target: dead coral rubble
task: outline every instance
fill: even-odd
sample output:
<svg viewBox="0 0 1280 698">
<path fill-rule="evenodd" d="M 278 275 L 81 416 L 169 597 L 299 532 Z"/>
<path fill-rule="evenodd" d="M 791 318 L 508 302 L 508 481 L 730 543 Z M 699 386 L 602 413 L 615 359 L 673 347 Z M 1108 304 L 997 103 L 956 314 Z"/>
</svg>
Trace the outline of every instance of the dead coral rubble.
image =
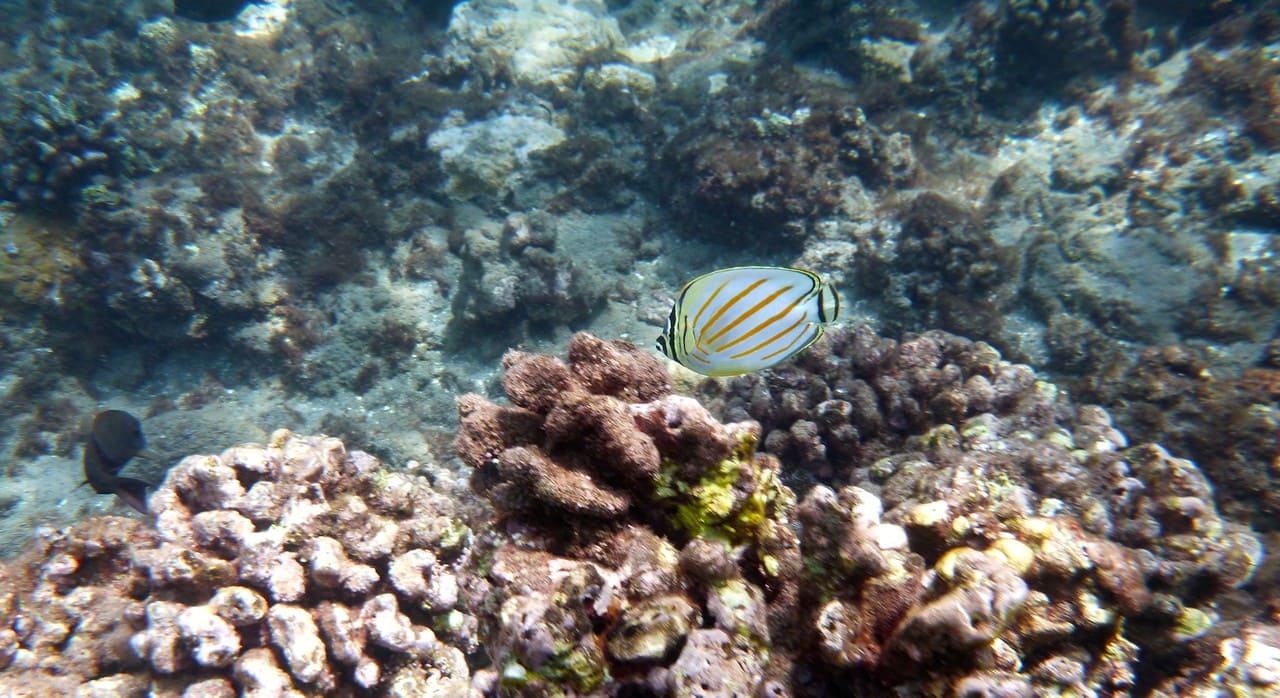
<svg viewBox="0 0 1280 698">
<path fill-rule="evenodd" d="M 0 660 L 5 666 L 0 692 L 6 695 L 106 695 L 315 696 L 378 689 L 391 696 L 402 683 L 448 695 L 465 695 L 471 676 L 461 647 L 471 647 L 470 623 L 459 607 L 456 567 L 468 548 L 469 530 L 450 514 L 455 507 L 417 478 L 385 472 L 368 454 L 347 451 L 338 439 L 298 437 L 282 429 L 268 446 L 240 446 L 217 456 L 190 456 L 175 467 L 151 501 L 155 531 L 127 518 L 95 518 L 39 542 L 0 570 Z"/>
</svg>

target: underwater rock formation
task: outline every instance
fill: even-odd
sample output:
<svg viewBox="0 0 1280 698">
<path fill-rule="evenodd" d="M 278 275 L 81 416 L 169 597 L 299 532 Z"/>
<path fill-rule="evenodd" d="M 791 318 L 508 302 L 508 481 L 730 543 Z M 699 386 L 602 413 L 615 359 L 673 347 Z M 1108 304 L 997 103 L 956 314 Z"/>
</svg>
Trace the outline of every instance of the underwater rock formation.
<svg viewBox="0 0 1280 698">
<path fill-rule="evenodd" d="M 859 81 L 884 77 L 908 83 L 910 77 L 908 63 L 915 46 L 924 31 L 920 17 L 912 3 L 882 0 L 854 3 L 826 0 L 799 3 L 792 0 L 772 0 L 762 4 L 760 16 L 755 25 L 755 31 L 780 53 L 799 60 L 811 60 L 831 65 L 843 73 Z"/>
<path fill-rule="evenodd" d="M 912 327 L 937 328 L 965 336 L 1002 337 L 1006 334 L 1004 317 L 1016 299 L 1021 260 L 1015 248 L 997 240 L 974 208 L 931 190 L 906 197 L 894 215 L 897 229 L 890 242 L 864 245 L 864 253 L 857 256 L 851 280 L 863 296 L 881 299 L 887 308 L 885 329 Z"/>
<path fill-rule="evenodd" d="M 512 214 L 501 222 L 485 220 L 451 239 L 452 249 L 464 261 L 452 302 L 452 315 L 445 331 L 445 342 L 454 348 L 466 347 L 488 351 L 497 346 L 505 347 L 529 333 L 587 317 L 600 303 L 605 291 L 599 275 L 591 270 L 575 265 L 571 256 L 557 248 L 557 219 L 540 210 L 525 214 Z"/>
<path fill-rule="evenodd" d="M 912 98 L 954 106 L 954 113 L 942 108 L 937 113 L 958 123 L 974 122 L 987 108 L 995 112 L 1023 110 L 1035 102 L 1027 96 L 1042 96 L 1092 76 L 1121 71 L 1129 66 L 1140 45 L 1140 31 L 1134 22 L 1135 3 L 1130 0 L 1005 0 L 999 3 L 970 3 L 946 32 L 926 39 L 911 57 Z"/>
<path fill-rule="evenodd" d="M 1102 370 L 1073 382 L 1072 389 L 1078 398 L 1114 407 L 1117 425 L 1130 435 L 1161 444 L 1194 460 L 1214 484 L 1215 498 L 1226 516 L 1249 523 L 1258 531 L 1273 531 L 1280 527 L 1280 490 L 1276 482 L 1280 443 L 1275 436 L 1280 428 L 1280 409 L 1275 402 L 1280 395 L 1280 358 L 1271 349 L 1259 364 L 1234 375 L 1214 373 L 1203 351 L 1186 345 L 1148 348 L 1133 359 L 1118 356 Z"/>
<path fill-rule="evenodd" d="M 834 90 L 802 72 L 784 67 L 769 67 L 756 79 L 768 87 L 756 93 L 730 88 L 710 98 L 715 107 L 706 115 L 689 121 L 665 143 L 652 164 L 662 195 L 667 197 L 689 231 L 734 246 L 800 241 L 815 218 L 835 212 L 844 200 L 849 177 L 869 188 L 908 186 L 919 171 L 909 134 L 887 132 L 869 121 L 863 111 Z"/>
<path fill-rule="evenodd" d="M 575 334 L 565 359 L 512 350 L 504 359 L 506 406 L 473 394 L 460 397 L 456 450 L 492 511 L 455 501 L 332 438 L 276 433 L 269 444 L 183 459 L 150 502 L 155 524 L 102 516 L 42 537 L 0 571 L 0 691 L 97 695 L 326 695 L 354 690 L 380 695 L 779 695 L 894 694 L 906 696 L 1163 693 L 1218 687 L 1264 694 L 1280 685 L 1275 625 L 1235 599 L 1262 557 L 1255 534 L 1218 516 L 1208 483 L 1194 465 L 1153 444 L 1128 447 L 1102 408 L 1073 405 L 1026 367 L 1005 362 L 989 347 L 938 332 L 891 342 L 862 329 L 816 345 L 806 366 L 779 369 L 795 389 L 776 400 L 799 417 L 820 408 L 828 427 L 842 414 L 857 446 L 827 465 L 847 465 L 797 498 L 783 482 L 806 465 L 794 452 L 759 453 L 760 424 L 719 421 L 693 398 L 671 394 L 671 379 L 653 356 L 628 343 Z M 806 442 L 812 456 L 836 430 L 814 429 Z M 729 412 L 741 411 L 735 388 L 769 383 L 727 382 Z M 826 371 L 839 392 L 822 396 Z"/>
<path fill-rule="evenodd" d="M 1074 76 L 1126 68 L 1141 41 L 1134 23 L 1136 3 L 1131 0 L 1106 0 L 1081 2 L 1077 0 L 1008 0 L 1003 4 L 996 31 L 997 71 L 1008 84 L 1007 89 L 1024 89 L 1033 84 L 1054 85 Z"/>
<path fill-rule="evenodd" d="M 449 25 L 448 40 L 444 53 L 445 69 L 484 77 L 493 81 L 511 80 L 549 96 L 571 89 L 578 78 L 581 56 L 604 53 L 622 46 L 622 37 L 615 20 L 605 10 L 605 2 L 593 0 L 570 4 L 540 0 L 469 0 L 455 5 Z"/>
<path fill-rule="evenodd" d="M 1262 552 L 1254 534 L 1217 516 L 1208 484 L 1193 464 L 1152 445 L 1129 448 L 1102 409 L 1072 406 L 1026 367 L 1003 362 L 992 348 L 936 332 L 894 344 L 864 330 L 843 335 L 791 368 L 774 372 L 789 388 L 769 398 L 763 378 L 741 378 L 729 384 L 729 413 L 745 417 L 737 389 L 755 385 L 755 407 L 784 410 L 792 421 L 780 432 L 775 412 L 766 427 L 783 463 L 799 467 L 832 439 L 833 457 L 859 485 L 810 487 L 800 504 L 778 478 L 778 461 L 753 450 L 758 430 L 750 421 L 721 425 L 690 399 L 670 395 L 653 360 L 626 344 L 576 335 L 568 361 L 516 352 L 504 360 L 509 408 L 473 395 L 460 399 L 459 456 L 474 469 L 472 485 L 504 514 L 503 527 L 485 539 L 495 552 L 484 582 L 468 586 L 472 606 L 503 610 L 482 614 L 496 684 L 515 695 L 543 695 L 554 686 L 675 696 L 697 684 L 709 695 L 771 691 L 800 695 L 830 695 L 837 685 L 920 696 L 966 694 L 988 686 L 1022 695 L 1037 691 L 1130 691 L 1179 674 L 1179 661 L 1220 662 L 1213 652 L 1187 654 L 1195 641 L 1204 647 L 1219 613 L 1212 599 L 1248 582 Z M 788 440 L 806 415 L 812 428 L 803 448 Z M 650 387 L 624 396 L 616 389 L 626 374 Z M 689 602 L 714 626 L 690 630 Z M 616 373 L 620 379 L 593 388 L 582 376 Z"/>
<path fill-rule="evenodd" d="M 474 642 L 474 620 L 459 607 L 457 568 L 469 549 L 470 531 L 453 514 L 457 505 L 433 492 L 424 480 L 382 470 L 378 461 L 361 452 L 348 452 L 337 439 L 298 437 L 282 429 L 267 446 L 240 446 L 216 456 L 190 456 L 175 467 L 150 501 L 156 527 L 117 517 L 95 517 L 39 540 L 0 570 L 1 661 L 0 692 L 10 695 L 82 694 L 87 695 L 330 695 L 342 686 L 385 687 L 390 696 L 406 681 L 425 691 L 465 695 L 470 675 L 463 650 Z"/>
<path fill-rule="evenodd" d="M 450 194 L 459 201 L 482 197 L 492 201 L 500 201 L 510 196 L 523 180 L 535 180 L 536 170 L 530 166 L 530 159 L 564 141 L 565 133 L 551 122 L 530 116 L 505 114 L 488 120 L 470 123 L 459 112 L 453 119 L 431 134 L 427 145 L 440 156 L 442 170 L 448 176 L 447 187 Z"/>
<path fill-rule="evenodd" d="M 74 101 L 67 105 L 55 94 L 36 94 L 26 92 L 6 97 L 0 105 L 0 121 L 18 126 L 0 144 L 0 156 L 5 164 L 0 169 L 0 200 L 12 201 L 31 209 L 52 209 L 79 204 L 81 196 L 111 198 L 111 194 L 103 183 L 94 184 L 95 177 L 105 181 L 110 177 L 124 175 L 137 166 L 136 160 L 140 157 L 118 132 L 118 124 L 104 117 L 99 106 Z M 84 190 L 92 185 L 97 186 L 91 193 Z M 73 100 L 77 95 L 62 95 Z"/>
</svg>

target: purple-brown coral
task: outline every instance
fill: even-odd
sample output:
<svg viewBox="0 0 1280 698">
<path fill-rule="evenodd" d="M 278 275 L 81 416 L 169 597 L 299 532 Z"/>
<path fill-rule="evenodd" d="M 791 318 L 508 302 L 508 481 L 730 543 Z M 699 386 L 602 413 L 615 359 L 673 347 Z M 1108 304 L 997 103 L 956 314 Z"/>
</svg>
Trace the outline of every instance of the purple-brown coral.
<svg viewBox="0 0 1280 698">
<path fill-rule="evenodd" d="M 766 595 L 795 599 L 789 579 L 799 567 L 797 542 L 784 523 L 792 496 L 777 481 L 777 460 L 753 453 L 758 433 L 753 424 L 720 424 L 694 400 L 669 394 L 669 378 L 655 358 L 631 345 L 578 334 L 570 341 L 567 364 L 555 358 L 512 352 L 505 359 L 504 387 L 514 406 L 504 407 L 472 394 L 459 399 L 461 426 L 456 444 L 460 458 L 474 468 L 472 485 L 505 516 L 505 524 L 488 538 L 495 549 L 485 584 L 470 586 L 472 605 L 502 610 L 481 620 L 492 629 L 487 647 L 506 690 L 537 696 L 554 684 L 589 693 L 616 679 L 665 694 L 726 670 L 741 660 L 762 668 L 769 634 Z M 702 643 L 698 619 L 710 615 L 725 642 Z M 718 678 L 746 691 L 753 684 L 753 671 L 734 679 Z M 717 560 L 709 571 L 693 560 Z M 520 549 L 532 545 L 546 551 L 536 555 Z M 733 550 L 710 541 L 732 541 Z M 743 609 L 739 596 L 755 600 Z"/>
<path fill-rule="evenodd" d="M 476 470 L 472 482 L 480 493 L 488 496 L 501 511 L 539 511 L 552 514 L 617 519 L 633 505 L 633 493 L 623 486 L 652 482 L 659 470 L 659 451 L 636 430 L 629 400 L 652 399 L 669 390 L 669 380 L 655 359 L 622 342 L 607 343 L 589 335 L 579 333 L 570 344 L 570 365 L 551 357 L 509 352 L 502 362 L 507 369 L 503 384 L 515 407 L 503 407 L 471 394 L 458 399 L 461 427 L 455 446 L 461 459 Z"/>
<path fill-rule="evenodd" d="M 799 510 L 803 550 L 816 586 L 831 598 L 806 614 L 821 638 L 819 655 L 837 666 L 860 666 L 895 684 L 938 664 L 974 671 L 965 681 L 1040 686 L 1063 683 L 1050 672 L 1020 676 L 998 653 L 1032 645 L 1049 657 L 1080 634 L 1128 618 L 1125 639 L 1154 656 L 1167 656 L 1190 640 L 1174 628 L 1201 623 L 1208 616 L 1196 584 L 1223 592 L 1246 583 L 1262 553 L 1255 534 L 1218 517 L 1208 483 L 1193 463 L 1173 457 L 1156 445 L 1132 447 L 1101 407 L 1074 405 L 1025 366 L 1009 363 L 987 345 L 936 332 L 888 341 L 865 330 L 837 331 L 791 366 L 705 388 L 731 418 L 755 417 L 763 422 L 766 448 L 809 477 L 792 470 L 796 482 L 851 482 L 837 493 L 820 484 L 809 491 Z M 1116 671 L 1111 661 L 1099 656 L 1079 662 L 1083 685 L 1097 686 Z M 1052 630 L 1040 616 L 1045 613 L 1062 625 Z M 1063 584 L 1072 588 L 1070 601 L 1062 597 Z M 954 644 L 936 644 L 939 636 L 951 637 Z"/>
</svg>

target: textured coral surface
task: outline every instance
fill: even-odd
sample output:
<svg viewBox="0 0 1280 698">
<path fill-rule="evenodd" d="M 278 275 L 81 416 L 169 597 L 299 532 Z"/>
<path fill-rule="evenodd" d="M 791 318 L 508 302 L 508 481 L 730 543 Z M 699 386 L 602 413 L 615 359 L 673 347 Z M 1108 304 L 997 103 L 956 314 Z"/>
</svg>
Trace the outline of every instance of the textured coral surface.
<svg viewBox="0 0 1280 698">
<path fill-rule="evenodd" d="M 460 610 L 456 568 L 469 549 L 470 531 L 451 515 L 456 505 L 436 495 L 422 479 L 387 472 L 368 454 L 347 451 L 338 439 L 298 437 L 282 429 L 267 446 L 249 445 L 229 449 L 219 456 L 190 456 L 177 465 L 150 501 L 155 527 L 119 517 L 93 517 L 67 530 L 48 534 L 3 568 L 3 664 L 0 691 L 6 695 L 175 696 L 267 696 L 344 695 L 380 687 L 386 695 L 465 695 L 470 675 L 465 655 L 475 621 Z"/>
<path fill-rule="evenodd" d="M 692 397 L 676 395 L 663 365 L 633 345 L 580 333 L 569 342 L 567 359 L 511 350 L 503 360 L 507 405 L 471 393 L 458 398 L 457 454 L 471 470 L 471 486 L 493 509 L 466 504 L 333 439 L 277 431 L 268 443 L 182 459 L 150 501 L 154 524 L 103 516 L 45 535 L 0 569 L 0 689 L 8 695 L 392 695 L 631 695 L 635 696 L 824 695 L 1181 695 L 1191 691 L 1263 695 L 1280 685 L 1276 625 L 1241 591 L 1260 567 L 1262 543 L 1252 530 L 1219 517 L 1207 480 L 1195 465 L 1154 444 L 1130 445 L 1099 406 L 1077 405 L 1027 367 L 1005 361 L 990 346 L 938 332 L 891 341 L 862 330 L 836 332 L 795 365 L 772 374 L 705 384 L 712 403 L 742 421 L 723 423 Z M 1273 600 L 1270 566 L 1254 590 Z"/>
<path fill-rule="evenodd" d="M 673 294 L 691 277 L 729 264 L 799 265 L 819 272 L 841 290 L 852 318 L 890 336 L 937 329 L 979 339 L 1108 409 L 1133 439 L 1158 442 L 1202 465 L 1227 497 L 1223 512 L 1262 528 L 1275 519 L 1266 487 L 1278 423 L 1268 347 L 1280 327 L 1277 96 L 1278 3 L 1183 0 L 1147 7 L 1128 0 L 645 2 L 470 0 L 463 2 L 255 2 L 227 22 L 197 22 L 168 0 L 14 4 L 0 38 L 0 230 L 1 452 L 9 456 L 0 485 L 0 550 L 12 553 L 45 521 L 64 525 L 111 507 L 70 481 L 85 426 L 104 407 L 134 410 L 162 455 L 143 474 L 159 480 L 163 462 L 265 436 L 262 424 L 331 435 L 394 464 L 449 461 L 456 395 L 497 388 L 497 359 L 509 348 L 558 352 L 576 330 L 645 343 L 663 327 Z M 1213 379 L 1211 419 L 1175 403 L 1163 424 L 1149 407 L 1195 387 L 1175 372 L 1110 381 L 1149 351 L 1174 346 L 1196 353 Z"/>
<path fill-rule="evenodd" d="M 508 407 L 472 395 L 460 399 L 459 455 L 474 468 L 473 485 L 503 514 L 502 527 L 486 538 L 495 556 L 473 603 L 501 611 L 480 619 L 490 634 L 493 681 L 512 695 L 548 695 L 567 684 L 580 691 L 622 691 L 639 695 L 835 695 L 854 687 L 859 694 L 942 695 L 1125 694 L 1178 685 L 1179 677 L 1215 666 L 1241 650 L 1227 641 L 1250 617 L 1219 604 L 1250 579 L 1262 555 L 1256 535 L 1217 516 L 1208 484 L 1195 466 L 1153 445 L 1130 447 L 1102 408 L 1073 405 L 1056 389 L 986 345 L 937 332 L 893 342 L 863 331 L 836 334 L 788 370 L 716 384 L 729 414 L 762 418 L 767 446 L 808 490 L 800 501 L 779 479 L 779 461 L 755 451 L 761 428 L 751 421 L 722 424 L 689 398 L 669 395 L 651 359 L 625 344 L 579 335 L 570 343 L 569 361 L 512 351 L 505 360 Z M 622 374 L 653 388 L 622 395 L 614 385 L 585 377 Z M 1272 683 L 1261 668 L 1254 680 L 1220 679 L 1265 692 Z M 838 488 L 812 481 L 855 482 Z"/>
</svg>

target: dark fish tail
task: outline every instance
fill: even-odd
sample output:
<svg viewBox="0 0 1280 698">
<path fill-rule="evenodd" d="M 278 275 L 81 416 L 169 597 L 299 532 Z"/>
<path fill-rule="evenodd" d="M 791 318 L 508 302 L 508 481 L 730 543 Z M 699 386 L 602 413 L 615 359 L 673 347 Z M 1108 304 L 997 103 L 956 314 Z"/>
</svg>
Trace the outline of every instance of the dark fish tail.
<svg viewBox="0 0 1280 698">
<path fill-rule="evenodd" d="M 141 513 L 148 515 L 150 514 L 146 503 L 147 489 L 154 487 L 150 483 L 136 478 L 124 477 L 118 477 L 113 481 L 112 486 L 113 493 L 128 505 Z"/>
</svg>

